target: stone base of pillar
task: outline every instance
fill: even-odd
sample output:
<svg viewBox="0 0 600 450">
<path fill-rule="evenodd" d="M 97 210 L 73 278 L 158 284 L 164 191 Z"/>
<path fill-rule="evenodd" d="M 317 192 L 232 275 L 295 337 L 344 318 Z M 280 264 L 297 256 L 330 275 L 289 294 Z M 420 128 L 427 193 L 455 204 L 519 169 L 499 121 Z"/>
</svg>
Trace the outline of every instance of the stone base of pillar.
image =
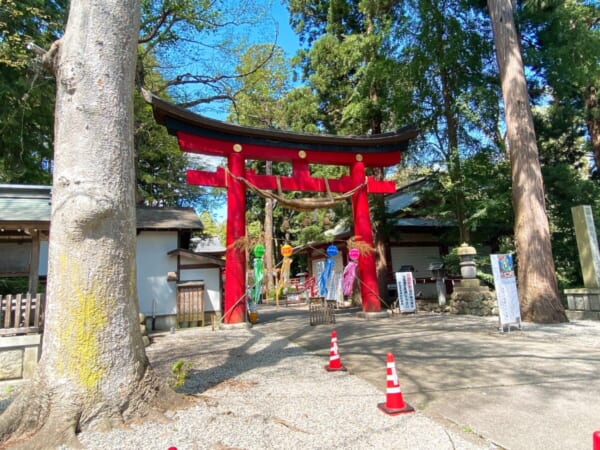
<svg viewBox="0 0 600 450">
<path fill-rule="evenodd" d="M 230 329 L 248 329 L 252 327 L 252 324 L 249 322 L 241 322 L 239 323 L 222 323 L 219 325 L 219 329 L 225 329 L 223 330 Z"/>
<path fill-rule="evenodd" d="M 380 319 L 387 318 L 391 316 L 391 311 L 387 310 L 383 311 L 375 312 L 366 312 L 362 311 L 355 314 L 356 317 L 361 318 L 367 320 L 375 320 Z"/>
<path fill-rule="evenodd" d="M 499 314 L 495 293 L 490 290 L 487 286 L 481 286 L 478 279 L 463 279 L 454 288 L 448 306 L 447 311 L 452 314 L 463 314 L 481 316 L 494 316 Z"/>
<path fill-rule="evenodd" d="M 564 291 L 567 297 L 568 309 L 566 312 L 568 318 L 572 320 L 600 320 L 600 288 L 580 288 L 576 289 L 568 289 Z"/>
</svg>

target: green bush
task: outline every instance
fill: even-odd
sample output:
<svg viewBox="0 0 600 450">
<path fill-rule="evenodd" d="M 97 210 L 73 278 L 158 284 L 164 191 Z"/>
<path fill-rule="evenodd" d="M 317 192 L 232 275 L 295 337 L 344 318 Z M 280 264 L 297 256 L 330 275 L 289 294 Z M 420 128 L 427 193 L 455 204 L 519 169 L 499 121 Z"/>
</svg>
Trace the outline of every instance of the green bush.
<svg viewBox="0 0 600 450">
<path fill-rule="evenodd" d="M 29 281 L 27 277 L 15 277 L 13 278 L 0 278 L 0 296 L 4 296 L 9 294 L 13 295 L 18 294 L 24 294 L 28 292 Z"/>
</svg>

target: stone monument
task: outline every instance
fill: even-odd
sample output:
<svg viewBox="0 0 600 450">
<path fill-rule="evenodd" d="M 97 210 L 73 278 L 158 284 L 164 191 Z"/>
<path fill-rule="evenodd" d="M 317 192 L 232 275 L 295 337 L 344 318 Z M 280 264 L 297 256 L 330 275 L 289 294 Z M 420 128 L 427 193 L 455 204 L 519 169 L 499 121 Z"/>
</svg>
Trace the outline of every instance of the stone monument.
<svg viewBox="0 0 600 450">
<path fill-rule="evenodd" d="M 565 290 L 568 304 L 567 316 L 571 319 L 587 319 L 600 320 L 600 254 L 592 210 L 589 205 L 582 205 L 571 208 L 584 284 L 583 288 Z"/>
<path fill-rule="evenodd" d="M 498 311 L 495 295 L 487 286 L 482 286 L 479 280 L 476 276 L 477 271 L 475 259 L 476 253 L 475 248 L 464 242 L 457 250 L 457 254 L 460 260 L 460 268 L 462 279 L 455 285 L 450 299 L 448 312 L 455 314 L 466 314 L 482 316 L 497 315 Z"/>
</svg>

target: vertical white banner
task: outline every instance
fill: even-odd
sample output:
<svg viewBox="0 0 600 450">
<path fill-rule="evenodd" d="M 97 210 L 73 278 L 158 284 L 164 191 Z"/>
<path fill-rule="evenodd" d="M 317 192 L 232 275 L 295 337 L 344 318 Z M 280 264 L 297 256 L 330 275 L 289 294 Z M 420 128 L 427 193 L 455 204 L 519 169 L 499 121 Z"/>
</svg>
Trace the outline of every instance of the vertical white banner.
<svg viewBox="0 0 600 450">
<path fill-rule="evenodd" d="M 521 317 L 514 268 L 512 254 L 492 254 L 490 257 L 495 287 L 501 325 L 503 329 L 511 324 L 517 324 L 520 329 Z"/>
<path fill-rule="evenodd" d="M 414 287 L 414 280 L 412 272 L 396 272 L 395 275 L 400 312 L 416 312 L 416 303 Z"/>
</svg>

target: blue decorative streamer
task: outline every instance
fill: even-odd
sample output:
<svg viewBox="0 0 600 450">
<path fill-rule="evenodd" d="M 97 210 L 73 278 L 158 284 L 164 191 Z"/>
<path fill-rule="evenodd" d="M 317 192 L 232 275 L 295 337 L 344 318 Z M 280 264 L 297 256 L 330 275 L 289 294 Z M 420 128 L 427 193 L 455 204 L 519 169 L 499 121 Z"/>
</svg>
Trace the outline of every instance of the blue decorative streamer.
<svg viewBox="0 0 600 450">
<path fill-rule="evenodd" d="M 335 262 L 332 257 L 325 260 L 325 264 L 323 270 L 320 275 L 319 284 L 319 293 L 321 296 L 325 296 L 327 292 L 327 285 L 332 273 Z"/>
</svg>

